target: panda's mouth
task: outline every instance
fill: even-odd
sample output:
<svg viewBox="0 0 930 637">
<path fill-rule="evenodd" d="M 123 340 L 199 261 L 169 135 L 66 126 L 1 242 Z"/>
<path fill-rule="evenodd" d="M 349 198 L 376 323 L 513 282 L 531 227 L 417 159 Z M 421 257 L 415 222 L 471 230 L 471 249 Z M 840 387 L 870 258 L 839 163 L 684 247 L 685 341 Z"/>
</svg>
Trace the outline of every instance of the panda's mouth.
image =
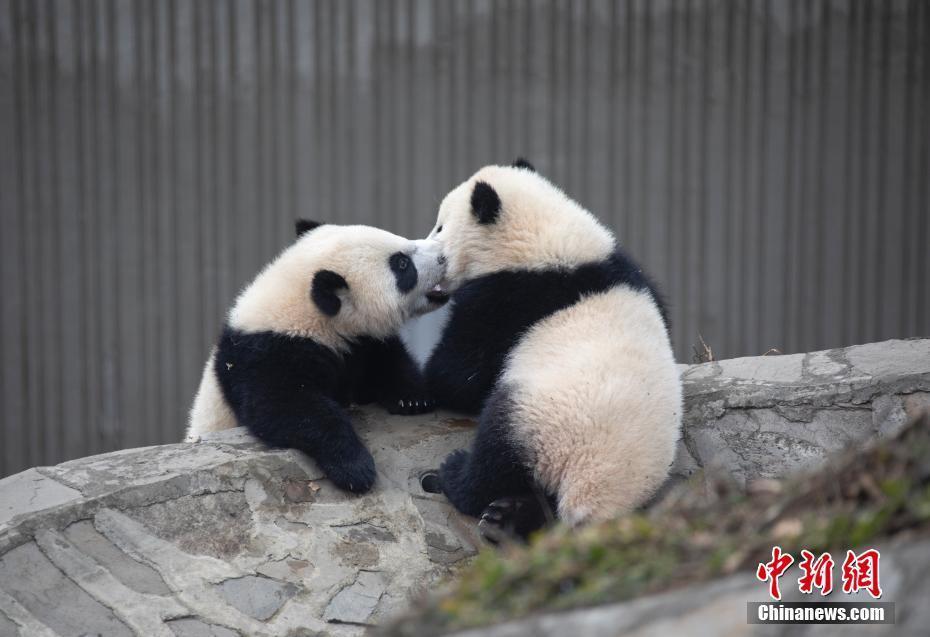
<svg viewBox="0 0 930 637">
<path fill-rule="evenodd" d="M 425 295 L 428 301 L 433 304 L 439 306 L 443 305 L 449 300 L 450 296 L 449 292 L 440 283 L 437 284 L 430 290 Z"/>
</svg>

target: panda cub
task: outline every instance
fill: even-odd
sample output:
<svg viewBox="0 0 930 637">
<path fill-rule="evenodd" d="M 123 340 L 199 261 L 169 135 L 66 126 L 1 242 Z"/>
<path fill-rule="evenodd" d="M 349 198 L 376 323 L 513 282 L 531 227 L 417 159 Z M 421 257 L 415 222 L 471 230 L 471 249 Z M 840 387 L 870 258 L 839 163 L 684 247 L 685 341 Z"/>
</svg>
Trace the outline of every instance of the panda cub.
<svg viewBox="0 0 930 637">
<path fill-rule="evenodd" d="M 372 227 L 327 225 L 298 221 L 298 240 L 264 268 L 239 296 L 228 315 L 224 330 L 206 365 L 190 414 L 188 440 L 195 440 L 203 433 L 241 425 L 270 446 L 297 448 L 312 457 L 336 486 L 359 494 L 372 488 L 376 475 L 372 457 L 355 432 L 345 408 L 350 404 L 379 403 L 393 413 L 421 413 L 433 409 L 420 372 L 396 332 L 409 317 L 436 309 L 449 298 L 439 285 L 445 273 L 445 262 L 434 240 L 412 241 Z"/>
<path fill-rule="evenodd" d="M 545 523 L 548 505 L 556 507 L 559 518 L 572 525 L 617 516 L 646 501 L 668 475 L 680 434 L 682 391 L 670 343 L 664 307 L 658 293 L 637 264 L 624 254 L 609 230 L 521 159 L 512 166 L 487 166 L 450 192 L 440 204 L 437 223 L 428 238 L 438 240 L 447 263 L 447 287 L 454 292 L 450 316 L 425 368 L 428 385 L 439 406 L 467 413 L 480 413 L 477 434 L 470 451 L 461 450 L 449 455 L 436 475 L 424 481 L 424 488 L 439 487 L 462 513 L 481 517 L 484 532 L 525 535 Z"/>
</svg>

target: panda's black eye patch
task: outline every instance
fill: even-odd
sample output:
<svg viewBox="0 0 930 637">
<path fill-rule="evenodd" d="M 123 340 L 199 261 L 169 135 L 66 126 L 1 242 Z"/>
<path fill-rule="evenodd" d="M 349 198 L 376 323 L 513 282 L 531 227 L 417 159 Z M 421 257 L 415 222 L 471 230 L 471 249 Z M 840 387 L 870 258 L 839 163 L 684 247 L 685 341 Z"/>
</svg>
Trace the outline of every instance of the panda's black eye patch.
<svg viewBox="0 0 930 637">
<path fill-rule="evenodd" d="M 418 278 L 416 267 L 411 258 L 402 252 L 392 254 L 389 260 L 389 265 L 395 276 L 398 289 L 403 293 L 410 292 L 416 285 Z"/>
</svg>

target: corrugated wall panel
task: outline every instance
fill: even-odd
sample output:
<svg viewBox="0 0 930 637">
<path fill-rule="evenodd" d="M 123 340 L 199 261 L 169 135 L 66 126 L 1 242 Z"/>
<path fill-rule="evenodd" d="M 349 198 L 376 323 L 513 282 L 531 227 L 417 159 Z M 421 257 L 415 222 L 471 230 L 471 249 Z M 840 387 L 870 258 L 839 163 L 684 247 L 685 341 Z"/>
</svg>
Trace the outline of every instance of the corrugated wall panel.
<svg viewBox="0 0 930 637">
<path fill-rule="evenodd" d="M 761 353 L 775 347 L 784 353 L 930 332 L 930 4 L 925 0 L 663 0 L 468 0 L 281 0 L 0 0 L 0 392 L 0 474 L 110 449 L 178 439 L 208 350 L 228 305 L 254 272 L 289 240 L 294 216 L 371 223 L 414 237 L 427 233 L 442 195 L 482 164 L 525 156 L 618 231 L 621 242 L 653 272 L 671 301 L 675 350 L 686 361 L 700 333 L 719 357 Z"/>
</svg>

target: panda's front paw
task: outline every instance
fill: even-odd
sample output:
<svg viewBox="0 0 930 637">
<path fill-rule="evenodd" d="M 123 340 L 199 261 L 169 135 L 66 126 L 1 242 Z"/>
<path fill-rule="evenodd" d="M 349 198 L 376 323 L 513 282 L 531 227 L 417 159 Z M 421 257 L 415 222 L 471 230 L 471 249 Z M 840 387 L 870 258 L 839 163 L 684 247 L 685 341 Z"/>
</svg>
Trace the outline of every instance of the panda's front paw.
<svg viewBox="0 0 930 637">
<path fill-rule="evenodd" d="M 331 461 L 331 459 L 320 459 L 318 463 L 331 481 L 340 489 L 354 493 L 360 494 L 368 492 L 374 484 L 377 475 L 373 458 L 368 450 L 362 447 L 355 458 L 351 460 L 342 459 L 338 461 Z"/>
<path fill-rule="evenodd" d="M 420 396 L 418 397 L 410 397 L 387 401 L 385 405 L 390 414 L 399 415 L 413 415 L 427 413 L 435 410 L 436 406 L 434 401 L 430 398 L 426 396 Z"/>
</svg>

